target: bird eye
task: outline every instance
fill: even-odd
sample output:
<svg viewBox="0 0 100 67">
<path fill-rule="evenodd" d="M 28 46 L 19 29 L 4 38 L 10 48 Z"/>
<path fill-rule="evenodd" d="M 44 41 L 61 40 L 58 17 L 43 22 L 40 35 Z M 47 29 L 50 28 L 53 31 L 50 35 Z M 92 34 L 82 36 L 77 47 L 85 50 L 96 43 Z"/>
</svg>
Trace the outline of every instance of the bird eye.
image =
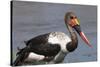
<svg viewBox="0 0 100 67">
<path fill-rule="evenodd" d="M 74 16 L 76 17 L 70 16 L 70 19 L 76 19 L 78 17 Z"/>
<path fill-rule="evenodd" d="M 75 18 L 71 16 L 70 19 L 74 19 Z"/>
</svg>

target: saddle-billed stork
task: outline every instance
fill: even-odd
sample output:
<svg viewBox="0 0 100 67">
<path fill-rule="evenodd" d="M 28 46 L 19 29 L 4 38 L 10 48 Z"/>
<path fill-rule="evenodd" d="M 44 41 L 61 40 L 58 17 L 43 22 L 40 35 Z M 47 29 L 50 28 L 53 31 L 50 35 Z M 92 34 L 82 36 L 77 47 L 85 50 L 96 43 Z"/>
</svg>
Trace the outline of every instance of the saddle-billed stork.
<svg viewBox="0 0 100 67">
<path fill-rule="evenodd" d="M 21 49 L 20 48 L 18 53 L 17 51 L 17 57 L 14 63 L 13 62 L 13 66 L 16 66 L 23 65 L 24 62 L 41 61 L 44 61 L 48 63 L 48 64 L 55 63 L 59 63 L 63 61 L 67 53 L 68 54 L 70 52 L 72 52 L 77 48 L 78 44 L 78 39 L 76 33 L 77 32 L 82 39 L 83 40 L 84 40 L 87 45 L 91 47 L 93 47 L 90 44 L 90 43 L 82 31 L 81 32 L 80 24 L 76 15 L 72 12 L 67 12 L 65 15 L 65 19 L 64 17 L 65 23 L 66 25 L 70 34 L 70 37 L 64 33 L 62 32 L 52 32 L 40 35 L 33 38 L 27 41 L 25 41 L 26 47 L 25 47 Z"/>
</svg>

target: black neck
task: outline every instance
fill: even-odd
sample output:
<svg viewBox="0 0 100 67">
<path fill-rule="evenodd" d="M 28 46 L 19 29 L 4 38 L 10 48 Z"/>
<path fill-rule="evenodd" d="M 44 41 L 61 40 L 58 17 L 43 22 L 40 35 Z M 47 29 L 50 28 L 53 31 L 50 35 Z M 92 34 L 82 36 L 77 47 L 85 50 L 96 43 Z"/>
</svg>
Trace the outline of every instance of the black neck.
<svg viewBox="0 0 100 67">
<path fill-rule="evenodd" d="M 67 24 L 67 27 L 71 37 L 72 42 L 71 40 L 70 44 L 69 42 L 67 46 L 67 50 L 71 52 L 75 50 L 77 47 L 78 43 L 78 39 L 76 34 L 70 25 Z"/>
</svg>

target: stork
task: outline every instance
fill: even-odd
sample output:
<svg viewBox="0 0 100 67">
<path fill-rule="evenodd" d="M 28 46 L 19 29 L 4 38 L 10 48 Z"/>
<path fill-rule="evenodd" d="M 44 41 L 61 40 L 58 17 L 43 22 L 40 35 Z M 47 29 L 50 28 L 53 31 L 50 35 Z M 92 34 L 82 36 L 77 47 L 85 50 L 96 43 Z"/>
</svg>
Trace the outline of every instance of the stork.
<svg viewBox="0 0 100 67">
<path fill-rule="evenodd" d="M 93 47 L 92 46 L 89 41 L 85 35 L 81 30 L 80 24 L 76 15 L 72 12 L 67 12 L 65 15 L 64 19 L 65 21 L 66 26 L 69 32 L 70 36 L 69 36 L 62 32 L 51 32 L 44 34 L 42 34 L 31 39 L 25 42 L 26 45 L 27 46 L 21 49 L 20 48 L 18 53 L 17 51 L 17 57 L 13 64 L 13 66 L 16 66 L 23 65 L 24 62 L 41 61 L 44 61 L 48 63 L 49 64 L 53 63 L 54 64 L 59 63 L 63 61 L 66 55 L 67 54 L 74 51 L 77 48 L 78 44 L 78 39 L 76 33 L 81 37 L 84 42 L 85 40 L 85 42 L 89 47 Z"/>
</svg>

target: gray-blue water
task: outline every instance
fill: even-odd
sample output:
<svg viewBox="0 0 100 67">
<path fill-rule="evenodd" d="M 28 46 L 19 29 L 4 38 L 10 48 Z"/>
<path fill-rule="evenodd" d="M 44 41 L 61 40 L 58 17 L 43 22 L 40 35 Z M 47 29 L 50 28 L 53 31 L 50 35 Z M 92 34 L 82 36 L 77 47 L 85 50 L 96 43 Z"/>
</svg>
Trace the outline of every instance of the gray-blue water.
<svg viewBox="0 0 100 67">
<path fill-rule="evenodd" d="M 27 40 L 28 40 L 38 35 L 50 32 L 57 31 L 63 32 L 67 34 L 69 34 L 69 33 L 65 25 L 64 20 L 64 16 L 66 12 L 71 11 L 75 13 L 78 17 L 79 18 L 81 27 L 84 32 L 90 41 L 91 45 L 92 43 L 93 48 L 88 47 L 81 39 L 78 35 L 79 44 L 78 48 L 73 52 L 67 55 L 64 60 L 63 62 L 66 63 L 78 62 L 95 61 L 97 60 L 97 8 L 96 6 L 80 5 L 63 4 L 46 3 L 32 2 L 24 2 L 14 1 L 13 4 L 13 32 L 12 30 L 13 36 L 13 57 L 14 61 L 16 57 L 15 55 L 18 50 L 17 49 L 18 45 L 20 48 L 25 47 L 24 41 Z"/>
</svg>

